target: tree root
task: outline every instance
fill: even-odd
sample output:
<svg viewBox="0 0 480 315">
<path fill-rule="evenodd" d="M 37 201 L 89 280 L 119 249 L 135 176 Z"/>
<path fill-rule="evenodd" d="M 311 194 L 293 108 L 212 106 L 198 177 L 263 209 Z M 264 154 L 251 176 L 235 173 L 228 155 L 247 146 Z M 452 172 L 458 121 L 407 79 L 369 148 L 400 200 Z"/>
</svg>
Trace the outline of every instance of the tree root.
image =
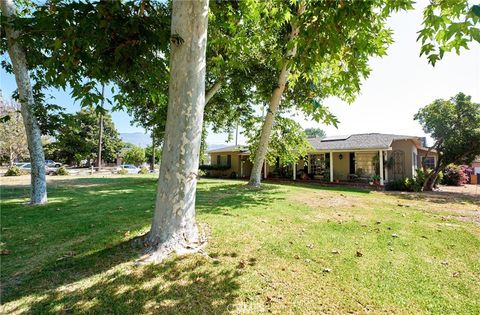
<svg viewBox="0 0 480 315">
<path fill-rule="evenodd" d="M 199 234 L 196 240 L 187 240 L 184 233 L 177 233 L 164 242 L 160 242 L 152 243 L 149 239 L 149 234 L 145 235 L 142 241 L 143 245 L 146 249 L 144 254 L 135 262 L 135 265 L 159 264 L 163 261 L 172 253 L 179 255 L 185 255 L 199 253 L 206 254 L 202 251 L 207 244 L 207 238 L 204 228 L 197 234 Z"/>
</svg>

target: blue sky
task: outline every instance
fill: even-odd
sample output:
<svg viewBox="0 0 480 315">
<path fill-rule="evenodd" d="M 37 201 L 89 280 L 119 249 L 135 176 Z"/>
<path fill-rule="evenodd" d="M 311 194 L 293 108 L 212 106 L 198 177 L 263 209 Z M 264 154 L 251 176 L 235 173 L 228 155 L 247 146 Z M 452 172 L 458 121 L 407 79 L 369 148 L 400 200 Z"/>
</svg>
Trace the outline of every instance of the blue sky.
<svg viewBox="0 0 480 315">
<path fill-rule="evenodd" d="M 393 30 L 395 43 L 390 47 L 386 57 L 372 59 L 370 63 L 372 70 L 370 77 L 364 82 L 362 91 L 355 102 L 349 105 L 337 99 L 329 99 L 325 102 L 340 121 L 337 129 L 332 126 L 324 126 L 307 120 L 298 112 L 292 117 L 306 127 L 322 127 L 329 135 L 375 132 L 415 135 L 424 135 L 418 123 L 413 120 L 413 115 L 422 107 L 439 98 L 448 98 L 461 91 L 472 96 L 474 101 L 480 102 L 480 45 L 474 43 L 468 51 L 463 50 L 460 56 L 449 54 L 434 67 L 428 64 L 425 57 L 419 57 L 420 45 L 416 42 L 417 32 L 421 28 L 422 14 L 421 9 L 426 5 L 427 1 L 420 1 L 417 5 L 415 11 L 397 13 L 390 18 L 389 25 Z M 130 116 L 123 112 L 114 112 L 112 116 L 119 132 L 145 132 L 142 128 L 130 125 Z M 50 91 L 58 104 L 66 108 L 69 113 L 79 110 L 80 106 L 70 97 L 68 92 L 60 91 Z M 16 87 L 13 76 L 5 73 L 3 68 L 0 72 L 0 82 L 3 95 L 8 98 Z M 210 133 L 207 142 L 211 144 L 226 144 L 227 135 Z M 240 135 L 239 142 L 244 143 L 245 139 Z"/>
</svg>

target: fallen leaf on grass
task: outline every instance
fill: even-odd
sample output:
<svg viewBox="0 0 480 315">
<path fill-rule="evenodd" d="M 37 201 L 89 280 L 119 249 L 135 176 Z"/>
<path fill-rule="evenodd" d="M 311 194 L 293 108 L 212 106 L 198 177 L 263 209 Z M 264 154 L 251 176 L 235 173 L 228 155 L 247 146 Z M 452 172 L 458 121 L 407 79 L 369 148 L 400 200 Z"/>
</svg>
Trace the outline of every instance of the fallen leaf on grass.
<svg viewBox="0 0 480 315">
<path fill-rule="evenodd" d="M 306 247 L 310 249 L 313 249 L 314 247 L 314 245 L 312 244 L 307 244 Z"/>
<path fill-rule="evenodd" d="M 446 260 L 445 260 L 440 263 L 443 265 L 448 265 L 448 261 Z"/>
<path fill-rule="evenodd" d="M 76 252 L 70 251 L 72 252 L 69 252 L 63 255 L 56 260 L 59 261 L 67 258 L 76 256 Z"/>
<path fill-rule="evenodd" d="M 398 238 L 399 236 L 395 233 L 393 234 L 392 235 L 393 238 Z"/>
<path fill-rule="evenodd" d="M 458 272 L 454 272 L 453 274 L 453 277 L 460 277 L 461 273 L 457 271 Z"/>
<path fill-rule="evenodd" d="M 330 252 L 333 254 L 339 254 L 339 251 L 336 249 L 334 249 Z"/>
<path fill-rule="evenodd" d="M 358 257 L 362 257 L 363 255 L 363 253 L 357 250 L 356 252 L 356 256 Z"/>
<path fill-rule="evenodd" d="M 324 268 L 323 271 L 325 273 L 329 273 L 333 270 L 329 268 L 328 268 Z"/>
<path fill-rule="evenodd" d="M 238 265 L 237 268 L 241 269 L 245 268 L 246 264 L 246 263 L 243 259 L 241 260 L 240 260 Z"/>
</svg>

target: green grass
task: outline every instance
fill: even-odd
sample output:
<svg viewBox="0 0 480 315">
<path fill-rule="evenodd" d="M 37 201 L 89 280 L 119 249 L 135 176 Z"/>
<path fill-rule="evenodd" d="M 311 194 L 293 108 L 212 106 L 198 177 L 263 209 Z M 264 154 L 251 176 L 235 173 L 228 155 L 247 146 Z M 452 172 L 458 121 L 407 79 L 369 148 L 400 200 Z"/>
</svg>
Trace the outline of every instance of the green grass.
<svg viewBox="0 0 480 315">
<path fill-rule="evenodd" d="M 197 221 L 209 233 L 208 255 L 173 256 L 162 264 L 137 267 L 133 264 L 142 251 L 133 240 L 148 231 L 154 207 L 156 179 L 149 175 L 109 178 L 72 178 L 56 179 L 49 184 L 49 205 L 35 207 L 26 206 L 28 187 L 2 184 L 1 199 L 1 276 L 3 313 L 21 313 L 44 314 L 55 313 L 130 314 L 137 313 L 220 314 L 227 313 L 256 314 L 270 311 L 276 313 L 436 313 L 479 314 L 480 308 L 480 227 L 478 221 L 480 203 L 476 200 L 438 195 L 396 194 L 303 185 L 283 185 L 265 184 L 261 190 L 248 189 L 241 181 L 200 180 L 198 185 L 197 204 Z M 357 251 L 364 255 L 358 258 Z"/>
</svg>

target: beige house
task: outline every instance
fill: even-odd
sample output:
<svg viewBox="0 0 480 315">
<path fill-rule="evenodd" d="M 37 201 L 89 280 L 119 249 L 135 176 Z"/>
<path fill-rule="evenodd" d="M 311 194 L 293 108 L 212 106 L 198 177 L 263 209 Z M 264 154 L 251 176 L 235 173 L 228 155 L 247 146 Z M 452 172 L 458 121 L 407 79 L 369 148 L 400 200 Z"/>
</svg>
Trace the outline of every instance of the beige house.
<svg viewBox="0 0 480 315">
<path fill-rule="evenodd" d="M 276 165 L 263 165 L 263 177 L 289 177 L 295 180 L 298 176 L 327 181 L 368 181 L 376 175 L 382 185 L 386 181 L 415 176 L 416 172 L 424 158 L 426 166 L 435 167 L 437 160 L 437 152 L 431 152 L 425 157 L 428 149 L 422 146 L 421 137 L 373 133 L 322 138 L 308 138 L 312 148 L 306 156 L 293 165 L 283 165 L 278 158 Z M 211 165 L 224 166 L 222 170 L 212 171 L 211 176 L 236 177 L 244 178 L 250 175 L 252 164 L 249 159 L 249 150 L 244 146 L 232 146 L 214 150 L 208 152 L 211 158 Z"/>
</svg>

